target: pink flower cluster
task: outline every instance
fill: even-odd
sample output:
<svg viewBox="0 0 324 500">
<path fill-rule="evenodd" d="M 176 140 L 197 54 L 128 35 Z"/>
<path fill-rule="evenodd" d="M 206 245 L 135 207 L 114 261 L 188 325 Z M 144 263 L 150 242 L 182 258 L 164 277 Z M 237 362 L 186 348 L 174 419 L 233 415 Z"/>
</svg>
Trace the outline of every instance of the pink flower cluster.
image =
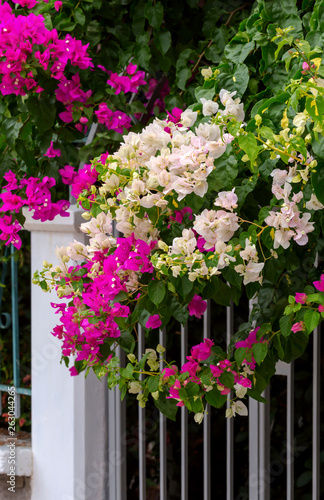
<svg viewBox="0 0 324 500">
<path fill-rule="evenodd" d="M 166 81 L 163 86 L 159 93 L 159 97 L 155 100 L 153 107 L 153 108 L 158 107 L 160 113 L 166 110 L 165 109 L 164 99 L 170 92 L 170 88 L 168 82 L 169 81 Z M 147 92 L 145 93 L 145 97 L 149 100 L 152 96 L 155 89 L 159 82 L 155 78 L 151 78 L 149 81 L 149 88 Z M 174 110 L 172 112 L 174 116 Z M 174 109 L 179 109 L 180 108 L 176 108 Z M 173 122 L 176 123 L 178 122 Z"/>
<path fill-rule="evenodd" d="M 203 339 L 205 340 L 201 343 L 192 347 L 190 356 L 186 356 L 188 361 L 181 368 L 180 373 L 188 373 L 188 378 L 181 383 L 177 378 L 174 383 L 169 389 L 169 394 L 168 398 L 176 399 L 178 401 L 177 406 L 183 406 L 184 403 L 179 394 L 179 389 L 186 386 L 190 381 L 201 385 L 201 380 L 198 375 L 201 370 L 200 363 L 208 359 L 212 354 L 213 341 L 209 339 Z M 242 374 L 236 370 L 230 360 L 224 359 L 216 365 L 211 364 L 210 367 L 212 374 L 212 378 L 216 379 L 216 382 L 221 394 L 225 395 L 230 392 L 230 388 L 226 387 L 219 379 L 224 372 L 231 372 L 234 376 L 234 383 L 242 386 L 248 389 L 252 387 L 252 384 L 246 373 Z M 170 376 L 176 376 L 178 372 L 176 367 L 174 366 L 170 368 L 165 368 L 162 372 L 163 378 L 167 380 Z M 250 341 L 245 341 L 249 346 L 254 335 L 252 331 L 249 337 Z"/>
<path fill-rule="evenodd" d="M 77 171 L 72 166 L 68 165 L 61 169 L 59 169 L 59 173 L 61 174 L 62 180 L 64 184 L 72 186 L 71 191 L 72 196 L 76 198 L 85 190 L 89 190 L 93 184 L 97 181 L 98 177 L 98 173 L 96 169 L 91 164 L 87 164 L 82 168 Z"/>
<path fill-rule="evenodd" d="M 121 92 L 125 93 L 130 92 L 136 93 L 141 85 L 145 85 L 146 81 L 144 80 L 145 72 L 141 71 L 137 71 L 137 66 L 131 63 L 126 67 L 126 72 L 129 76 L 121 76 L 116 73 L 110 72 L 112 71 L 107 71 L 103 66 L 98 66 L 109 74 L 109 78 L 106 82 L 110 85 L 115 89 L 115 94 L 117 95 Z"/>
<path fill-rule="evenodd" d="M 53 78 L 60 80 L 64 79 L 64 71 L 68 62 L 72 65 L 84 69 L 94 66 L 87 52 L 88 45 L 83 45 L 81 41 L 74 39 L 71 35 L 67 34 L 64 39 L 60 39 L 56 30 L 48 30 L 45 25 L 43 16 L 32 14 L 16 16 L 8 3 L 4 2 L 0 7 L 0 92 L 4 95 L 12 94 L 19 95 L 26 95 L 27 91 L 39 92 L 43 90 L 34 78 L 34 70 L 39 65 L 45 70 L 49 69 Z M 27 7 L 31 7 L 30 0 Z"/>
<path fill-rule="evenodd" d="M 65 111 L 59 113 L 59 116 L 62 121 L 66 123 L 69 123 L 73 121 L 73 111 L 83 110 L 83 106 L 72 104 L 76 102 L 84 104 L 85 105 L 92 94 L 91 90 L 85 92 L 81 89 L 81 85 L 79 73 L 76 73 L 69 81 L 67 78 L 63 77 L 57 88 L 55 92 L 56 99 L 61 102 L 65 105 Z M 80 131 L 82 131 L 82 125 L 89 120 L 85 117 L 81 117 L 80 123 L 75 126 Z"/>
<path fill-rule="evenodd" d="M 241 348 L 241 347 L 246 349 L 246 354 L 251 354 L 251 359 L 250 361 L 246 359 L 243 360 L 243 364 L 245 364 L 251 368 L 253 370 L 255 369 L 256 365 L 256 363 L 252 353 L 252 349 L 255 344 L 260 343 L 264 343 L 268 341 L 264 340 L 262 336 L 258 341 L 257 337 L 257 333 L 260 328 L 259 326 L 252 331 L 250 333 L 246 339 L 242 341 L 236 342 L 235 347 L 237 348 Z"/>
<path fill-rule="evenodd" d="M 51 303 L 52 307 L 57 309 L 61 315 L 60 324 L 55 327 L 52 334 L 63 341 L 62 346 L 62 355 L 68 357 L 72 355 L 76 355 L 76 361 L 80 361 L 84 360 L 95 363 L 105 361 L 100 354 L 100 347 L 106 338 L 118 338 L 120 335 L 120 331 L 115 321 L 116 318 L 127 317 L 129 314 L 129 308 L 118 303 L 112 304 L 105 302 L 103 308 L 104 318 L 93 322 L 94 316 L 84 314 L 86 309 L 82 299 L 78 297 L 74 297 L 71 305 Z M 78 373 L 74 365 L 70 370 L 71 375 L 77 375 Z"/>
<path fill-rule="evenodd" d="M 251 388 L 252 386 L 251 380 L 245 376 L 232 369 L 232 363 L 227 359 L 221 361 L 216 365 L 209 365 L 213 376 L 216 380 L 217 384 L 220 388 L 220 392 L 222 395 L 226 395 L 230 392 L 230 388 L 226 387 L 225 385 L 221 383 L 219 379 L 224 372 L 231 372 L 234 376 L 234 383 L 246 388 Z"/>
<path fill-rule="evenodd" d="M 308 295 L 305 293 L 296 292 L 295 295 L 295 302 L 298 304 L 307 305 L 311 305 L 308 303 L 310 303 Z M 304 331 L 306 330 L 306 326 L 304 322 L 300 321 L 295 323 L 291 326 L 291 331 L 295 333 L 299 331 Z M 324 293 L 324 274 L 320 275 L 320 280 L 316 281 L 313 282 L 314 287 L 320 292 Z M 323 304 L 319 304 L 318 307 L 318 312 L 320 313 L 324 313 L 324 302 L 323 300 Z"/>
<path fill-rule="evenodd" d="M 131 118 L 123 112 L 118 110 L 114 111 L 111 110 L 106 103 L 99 103 L 99 110 L 94 112 L 97 116 L 98 122 L 104 124 L 109 130 L 113 130 L 121 134 L 123 133 L 124 129 L 129 129 L 131 126 Z"/>
<path fill-rule="evenodd" d="M 153 267 L 149 259 L 150 254 L 155 242 L 150 245 L 141 240 L 135 240 L 133 235 L 128 238 L 118 238 L 113 253 L 108 253 L 108 249 L 95 252 L 92 258 L 87 260 L 85 264 L 70 267 L 65 273 L 65 284 L 66 288 L 65 297 L 73 297 L 73 304 L 68 307 L 66 305 L 52 304 L 61 315 L 61 325 L 56 326 L 53 331 L 53 335 L 63 340 L 62 349 L 63 357 L 77 354 L 76 361 L 87 360 L 94 363 L 100 361 L 100 346 L 107 337 L 116 338 L 120 336 L 120 332 L 115 321 L 116 317 L 126 317 L 130 315 L 129 307 L 112 302 L 120 292 L 127 292 L 134 289 L 138 282 L 137 278 L 141 273 L 153 273 Z M 83 281 L 83 285 L 81 298 L 73 293 L 73 282 L 78 282 L 81 278 Z M 156 327 L 157 318 L 152 317 L 150 327 Z M 72 368 L 71 375 L 77 374 L 76 370 Z"/>
<path fill-rule="evenodd" d="M 19 182 L 16 174 L 10 170 L 4 174 L 4 178 L 7 183 L 4 187 L 4 191 L 0 195 L 2 205 L 0 208 L 0 212 L 5 212 L 18 213 L 23 206 L 28 206 L 30 211 L 33 210 L 32 219 L 43 221 L 52 220 L 58 215 L 65 217 L 69 215 L 67 210 L 71 204 L 65 200 L 61 200 L 56 203 L 52 202 L 50 189 L 55 185 L 55 179 L 47 177 L 40 179 L 34 177 L 24 178 Z M 6 242 L 6 246 L 11 242 L 18 250 L 21 246 L 21 240 L 18 233 L 21 228 L 20 224 L 15 220 L 13 220 L 11 215 L 4 215 L 0 220 L 0 228 L 1 232 L 0 239 Z"/>
</svg>

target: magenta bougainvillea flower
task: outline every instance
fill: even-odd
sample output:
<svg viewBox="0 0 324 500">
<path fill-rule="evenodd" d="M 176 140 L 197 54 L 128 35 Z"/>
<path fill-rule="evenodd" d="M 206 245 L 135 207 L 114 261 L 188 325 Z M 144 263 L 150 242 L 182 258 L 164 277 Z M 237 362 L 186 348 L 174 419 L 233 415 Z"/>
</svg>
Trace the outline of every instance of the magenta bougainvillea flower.
<svg viewBox="0 0 324 500">
<path fill-rule="evenodd" d="M 315 288 L 321 292 L 324 292 L 324 274 L 322 274 L 320 278 L 320 281 L 314 281 L 313 284 Z"/>
<path fill-rule="evenodd" d="M 295 301 L 298 303 L 305 304 L 308 298 L 307 294 L 303 293 L 296 293 L 295 296 Z"/>
<path fill-rule="evenodd" d="M 62 1 L 59 0 L 54 2 L 54 7 L 57 12 L 59 11 L 62 6 Z"/>
<path fill-rule="evenodd" d="M 154 328 L 152 329 L 159 328 L 162 324 L 162 323 L 158 314 L 157 314 L 150 316 L 150 317 L 147 321 L 145 326 L 147 327 L 145 328 Z"/>
<path fill-rule="evenodd" d="M 188 305 L 189 315 L 197 317 L 197 318 L 201 318 L 207 308 L 207 302 L 202 299 L 201 297 L 196 294 L 193 298 Z"/>
<path fill-rule="evenodd" d="M 58 149 L 54 149 L 53 146 L 53 142 L 52 140 L 48 149 L 44 155 L 45 156 L 49 157 L 47 158 L 51 158 L 60 157 L 61 155 L 61 151 Z"/>
<path fill-rule="evenodd" d="M 291 331 L 294 331 L 292 332 L 297 333 L 298 331 L 302 331 L 305 329 L 305 325 L 304 322 L 300 321 L 301 322 L 296 322 L 293 326 L 292 324 Z"/>
</svg>

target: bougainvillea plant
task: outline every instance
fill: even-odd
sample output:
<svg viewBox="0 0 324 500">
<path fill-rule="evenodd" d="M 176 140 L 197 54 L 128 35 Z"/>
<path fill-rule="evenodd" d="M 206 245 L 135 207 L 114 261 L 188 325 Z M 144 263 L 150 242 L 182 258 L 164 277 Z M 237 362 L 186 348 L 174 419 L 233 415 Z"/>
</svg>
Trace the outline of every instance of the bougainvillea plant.
<svg viewBox="0 0 324 500">
<path fill-rule="evenodd" d="M 277 29 L 272 39 L 280 48 L 290 44 L 289 59 L 296 58 L 300 70 L 277 95 L 277 100 L 265 99 L 254 106 L 251 117 L 245 117 L 243 105 L 235 90 L 218 89 L 220 70 L 212 67 L 203 70 L 204 84 L 196 89 L 196 102 L 183 112 L 177 108 L 169 112 L 164 120 L 156 119 L 140 133 L 129 133 L 115 154 L 94 160 L 91 167 L 97 182 L 79 194 L 78 202 L 86 210 L 81 230 L 90 237 L 88 246 L 75 241 L 66 248 L 57 248 L 60 265 L 55 267 L 45 261 L 43 271 L 35 274 L 35 280 L 45 290 L 55 289 L 64 302 L 52 305 L 60 315 L 60 323 L 52 333 L 62 341 L 62 355 L 65 360 L 74 359 L 71 376 L 92 367 L 99 377 L 107 374 L 109 387 L 119 384 L 123 396 L 128 391 L 137 395 L 140 405 L 144 406 L 150 394 L 159 408 L 172 418 L 177 407 L 184 405 L 195 414 L 195 420 L 201 423 L 207 402 L 216 407 L 223 406 L 231 389 L 235 394 L 225 415 L 247 414 L 247 409 L 241 399 L 246 393 L 262 401 L 261 393 L 274 371 L 276 361 L 296 357 L 296 345 L 306 346 L 308 336 L 320 321 L 323 307 L 323 278 L 313 282 L 319 293 L 310 288 L 292 298 L 278 319 L 258 325 L 242 337 L 234 336 L 226 353 L 209 338 L 193 347 L 184 366 L 178 367 L 164 358 L 164 345 L 147 349 L 143 357 L 134 355 L 137 324 L 147 330 L 166 327 L 172 315 L 177 319 L 179 311 L 199 317 L 204 313 L 207 298 L 226 305 L 232 300 L 237 303 L 243 288 L 250 299 L 271 279 L 274 267 L 292 255 L 292 250 L 301 247 L 314 248 L 320 229 L 317 224 L 317 213 L 322 211 L 323 194 L 317 183 L 320 168 L 308 146 L 322 129 L 323 71 L 317 48 L 312 50 L 307 42 L 296 41 L 291 34 L 293 28 Z M 266 113 L 273 102 L 281 102 L 279 126 L 268 118 Z M 118 344 L 128 353 L 127 367 L 121 367 L 115 351 Z M 253 191 L 257 200 L 248 211 L 246 199 Z M 66 182 L 73 184 L 75 175 L 64 171 Z"/>
<path fill-rule="evenodd" d="M 232 388 L 234 397 L 226 415 L 245 414 L 244 394 L 260 399 L 279 358 L 287 362 L 303 354 L 309 334 L 322 318 L 321 270 L 314 267 L 316 256 L 323 248 L 323 111 L 322 22 L 323 0 L 304 0 L 298 10 L 296 0 L 275 3 L 270 0 L 258 0 L 250 17 L 242 15 L 248 3 L 238 2 L 229 13 L 223 2 L 190 0 L 175 2 L 129 1 L 62 2 L 25 0 L 14 3 L 1 2 L 0 36 L 1 58 L 0 146 L 3 177 L 1 239 L 20 248 L 21 208 L 26 205 L 36 219 L 50 220 L 57 215 L 67 216 L 69 202 L 53 198 L 53 189 L 59 173 L 85 211 L 82 230 L 91 237 L 87 245 L 74 242 L 66 249 L 58 249 L 59 267 L 48 264 L 34 277 L 44 290 L 55 289 L 64 302 L 53 305 L 61 319 L 53 333 L 62 340 L 64 361 L 72 360 L 71 375 L 93 368 L 99 377 L 107 375 L 110 388 L 118 384 L 124 397 L 127 391 L 135 394 L 143 407 L 151 393 L 156 405 L 172 419 L 178 406 L 186 405 L 200 423 L 207 403 L 220 408 Z M 138 324 L 147 331 L 166 327 L 172 318 L 184 323 L 189 316 L 203 317 L 208 298 L 221 305 L 238 304 L 241 296 L 258 297 L 249 323 L 241 326 L 225 352 L 210 339 L 192 348 L 187 364 L 179 368 L 163 354 L 165 346 L 153 346 L 145 354 L 136 352 Z M 121 368 L 115 347 L 121 346 L 128 355 L 128 364 Z M 99 123 L 99 134 L 84 144 L 90 124 Z M 230 23 L 240 14 L 242 21 L 235 36 Z M 88 163 L 77 171 L 80 160 Z M 133 130 L 122 139 L 125 130 Z M 89 163 L 91 155 L 98 158 Z"/>
</svg>

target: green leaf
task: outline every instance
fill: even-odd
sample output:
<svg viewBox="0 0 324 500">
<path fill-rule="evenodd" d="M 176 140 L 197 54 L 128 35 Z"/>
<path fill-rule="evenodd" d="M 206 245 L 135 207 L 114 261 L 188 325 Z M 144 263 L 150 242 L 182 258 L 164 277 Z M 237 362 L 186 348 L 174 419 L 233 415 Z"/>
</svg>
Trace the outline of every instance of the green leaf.
<svg viewBox="0 0 324 500">
<path fill-rule="evenodd" d="M 158 31 L 163 21 L 163 7 L 162 3 L 158 1 L 153 5 L 148 3 L 145 5 L 144 14 L 145 17 L 148 21 L 150 25 L 151 26 Z"/>
<path fill-rule="evenodd" d="M 151 52 L 149 46 L 146 46 L 142 47 L 138 47 L 135 51 L 135 55 L 138 65 L 147 70 L 148 70 L 151 57 Z"/>
<path fill-rule="evenodd" d="M 193 282 L 191 282 L 187 276 L 183 276 L 180 280 L 180 287 L 178 288 L 177 289 L 182 296 L 182 297 L 186 297 L 191 291 L 193 287 Z"/>
<path fill-rule="evenodd" d="M 155 43 L 156 47 L 162 55 L 165 55 L 168 51 L 171 45 L 172 39 L 170 31 L 162 31 L 158 33 L 158 34 L 155 38 Z"/>
<path fill-rule="evenodd" d="M 260 129 L 260 133 L 262 137 L 267 138 L 265 139 L 273 140 L 274 136 L 274 132 L 273 131 L 270 127 L 264 126 L 263 125 Z"/>
<path fill-rule="evenodd" d="M 165 295 L 166 290 L 165 285 L 163 282 L 156 280 L 149 282 L 148 289 L 148 295 L 151 301 L 157 306 L 161 303 Z"/>
<path fill-rule="evenodd" d="M 262 149 L 262 147 L 258 147 L 256 138 L 252 132 L 248 132 L 248 134 L 246 135 L 242 135 L 238 137 L 238 142 L 241 149 L 246 153 L 249 158 L 251 163 L 251 167 L 252 171 L 254 171 L 253 166 L 254 162 L 256 159 L 260 150 Z"/>
<path fill-rule="evenodd" d="M 256 361 L 259 366 L 263 360 L 264 360 L 266 356 L 268 351 L 266 343 L 256 343 L 258 344 L 254 344 L 252 350 L 255 360 Z"/>
<path fill-rule="evenodd" d="M 199 385 L 195 383 L 191 382 L 190 382 L 186 385 L 186 389 L 187 397 L 191 397 L 195 395 L 199 392 Z"/>
<path fill-rule="evenodd" d="M 215 91 L 214 87 L 207 89 L 203 87 L 198 86 L 195 90 L 195 96 L 197 101 L 198 101 L 199 103 L 201 98 L 205 98 L 207 100 L 212 100 L 215 95 Z"/>
<path fill-rule="evenodd" d="M 304 321 L 309 334 L 310 333 L 318 326 L 318 325 L 321 320 L 321 316 L 318 311 L 312 309 L 305 311 L 304 317 Z"/>
<path fill-rule="evenodd" d="M 215 303 L 226 306 L 230 306 L 231 301 L 232 297 L 232 293 L 231 288 L 227 285 L 221 280 L 219 280 L 219 286 L 217 290 L 212 296 L 212 298 L 215 302 Z"/>
<path fill-rule="evenodd" d="M 81 8 L 77 8 L 74 12 L 74 18 L 77 24 L 79 24 L 82 26 L 84 26 L 85 25 L 86 17 L 82 9 Z"/>
<path fill-rule="evenodd" d="M 25 143 L 25 142 L 19 139 L 16 142 L 15 146 L 15 150 L 26 164 L 29 168 L 30 167 L 36 164 L 35 155 L 35 151 L 31 151 L 26 148 Z"/>
<path fill-rule="evenodd" d="M 225 387 L 232 388 L 234 384 L 234 377 L 233 373 L 225 371 L 224 371 L 220 377 L 219 376 L 219 380 Z"/>
<path fill-rule="evenodd" d="M 279 323 L 280 328 L 281 332 L 284 337 L 288 337 L 292 332 L 291 333 L 292 321 L 291 316 L 284 316 L 280 318 Z"/>
<path fill-rule="evenodd" d="M 130 363 L 128 363 L 126 367 L 127 368 L 121 368 L 120 370 L 121 376 L 127 378 L 131 378 L 133 374 L 134 370 L 134 366 Z"/>
<path fill-rule="evenodd" d="M 250 397 L 256 400 L 257 401 L 264 403 L 268 403 L 268 401 L 259 394 L 256 390 L 252 389 L 248 389 L 247 394 Z"/>
<path fill-rule="evenodd" d="M 215 293 L 216 295 L 220 285 L 220 281 L 218 277 L 216 276 L 212 276 L 205 286 L 203 292 L 203 298 L 205 299 L 209 299 L 213 298 L 213 297 Z"/>
<path fill-rule="evenodd" d="M 228 157 L 224 155 L 214 161 L 215 168 L 209 176 L 208 179 L 208 192 L 219 191 L 225 188 L 232 189 L 232 184 L 234 180 L 238 174 L 237 161 L 233 154 Z"/>
<path fill-rule="evenodd" d="M 33 121 L 38 129 L 42 132 L 49 129 L 53 126 L 55 122 L 56 112 L 55 99 L 50 97 L 39 98 L 35 96 L 30 96 L 26 102 L 29 113 L 30 111 L 32 121 Z"/>
<path fill-rule="evenodd" d="M 123 348 L 126 353 L 131 353 L 134 351 L 135 345 L 135 340 L 133 336 L 130 332 L 126 331 L 122 331 L 120 336 L 117 341 L 119 345 Z"/>
<path fill-rule="evenodd" d="M 187 306 L 181 306 L 178 301 L 175 297 L 173 297 L 171 303 L 171 312 L 173 317 L 182 324 L 185 324 L 188 319 L 189 315 L 189 312 Z"/>
<path fill-rule="evenodd" d="M 234 40 L 225 47 L 224 54 L 225 57 L 232 62 L 237 63 L 243 63 L 249 54 L 255 47 L 255 42 L 251 41 L 246 43 L 236 43 Z"/>
<path fill-rule="evenodd" d="M 40 284 L 39 282 L 41 289 L 46 291 L 48 290 L 48 286 L 46 280 L 42 280 L 44 281 L 40 281 Z"/>
<path fill-rule="evenodd" d="M 222 274 L 225 280 L 229 283 L 240 288 L 243 280 L 243 277 L 239 276 L 239 275 L 233 268 L 229 267 L 224 267 L 226 268 L 222 269 Z"/>
<path fill-rule="evenodd" d="M 218 45 L 214 43 L 209 48 L 208 46 L 205 52 L 205 58 L 210 61 L 211 61 L 216 64 L 220 62 L 221 58 L 221 54 L 220 49 Z"/>
<path fill-rule="evenodd" d="M 323 204 L 324 204 L 324 163 L 323 161 L 319 161 L 317 166 L 315 170 L 312 170 L 311 177 L 311 181 L 313 189 L 319 201 Z"/>
<path fill-rule="evenodd" d="M 300 357 L 304 352 L 308 343 L 308 335 L 301 331 L 294 333 L 286 338 L 281 338 L 281 343 L 284 354 L 283 361 L 288 363 L 295 359 Z"/>
<path fill-rule="evenodd" d="M 243 347 L 241 347 L 236 349 L 234 354 L 235 360 L 239 366 L 240 366 L 245 358 L 246 354 L 246 349 Z"/>
<path fill-rule="evenodd" d="M 306 485 L 310 483 L 312 479 L 312 471 L 308 470 L 303 472 L 302 473 L 301 475 L 297 477 L 296 482 L 296 487 L 298 488 L 302 488 Z"/>
<path fill-rule="evenodd" d="M 221 408 L 227 400 L 227 396 L 221 394 L 217 387 L 214 387 L 211 391 L 207 392 L 206 393 L 205 398 L 208 403 L 212 406 L 216 408 Z"/>
<path fill-rule="evenodd" d="M 177 71 L 177 75 L 176 82 L 178 86 L 181 90 L 185 90 L 186 88 L 186 84 L 191 75 L 192 74 L 190 69 L 186 67 L 184 67 Z"/>
<path fill-rule="evenodd" d="M 218 76 L 219 89 L 224 88 L 230 92 L 237 91 L 237 96 L 242 97 L 248 86 L 249 80 L 249 72 L 248 68 L 245 64 L 241 63 L 234 66 L 234 72 L 233 69 L 233 65 L 226 64 L 219 67 L 221 72 Z"/>
<path fill-rule="evenodd" d="M 176 419 L 176 414 L 178 409 L 177 405 L 177 401 L 172 399 L 166 399 L 166 394 L 164 393 L 160 393 L 158 399 L 153 401 L 158 409 L 168 418 L 175 421 Z"/>
<path fill-rule="evenodd" d="M 147 378 L 149 379 L 148 380 L 147 385 L 148 389 L 152 394 L 152 392 L 156 392 L 159 386 L 159 376 L 151 376 Z"/>
<path fill-rule="evenodd" d="M 308 295 L 308 299 L 306 300 L 309 302 L 315 302 L 319 304 L 323 304 L 324 302 L 324 293 L 318 292 L 317 293 L 313 293 Z"/>
<path fill-rule="evenodd" d="M 5 118 L 2 123 L 2 129 L 1 131 L 5 134 L 7 142 L 8 142 L 9 146 L 13 146 L 19 134 L 19 132 L 22 126 L 22 123 L 18 122 L 15 118 Z"/>
</svg>

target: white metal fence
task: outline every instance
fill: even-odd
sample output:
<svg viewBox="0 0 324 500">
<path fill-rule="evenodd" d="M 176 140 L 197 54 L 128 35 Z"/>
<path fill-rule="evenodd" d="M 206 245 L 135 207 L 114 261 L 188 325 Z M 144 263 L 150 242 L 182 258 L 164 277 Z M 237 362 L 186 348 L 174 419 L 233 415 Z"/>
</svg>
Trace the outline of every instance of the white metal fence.
<svg viewBox="0 0 324 500">
<path fill-rule="evenodd" d="M 236 456 L 234 442 L 234 419 L 226 420 L 226 450 L 212 450 L 211 436 L 212 416 L 208 410 L 203 422 L 203 451 L 199 459 L 203 462 L 203 485 L 202 500 L 211 500 L 215 498 L 211 485 L 217 471 L 211 469 L 211 453 L 218 452 L 226 463 L 226 500 L 271 500 L 272 476 L 278 464 L 270 459 L 271 434 L 270 421 L 270 404 L 264 404 L 249 398 L 248 447 L 248 493 L 242 495 L 235 493 L 235 474 Z M 107 500 L 127 500 L 127 488 L 126 437 L 128 425 L 126 414 L 125 402 L 121 402 L 117 389 L 108 394 L 109 452 L 115 450 L 118 460 L 112 463 L 107 487 L 108 495 Z M 285 378 L 286 390 L 286 438 L 283 444 L 282 461 L 286 467 L 281 466 L 280 473 L 286 468 L 286 491 L 282 491 L 281 500 L 293 500 L 296 487 L 294 483 L 295 444 L 294 427 L 294 363 L 288 364 L 279 361 L 276 368 L 276 375 Z M 319 328 L 313 334 L 313 378 L 312 429 L 312 477 L 311 496 L 312 500 L 320 500 L 320 357 L 321 353 Z M 139 500 L 147 500 L 146 487 L 146 454 L 145 409 L 138 408 L 138 464 Z M 159 500 L 168 500 L 167 437 L 167 422 L 164 416 L 160 413 L 159 428 Z M 188 416 L 186 408 L 181 407 L 181 492 L 179 499 L 190 500 L 188 465 Z M 208 304 L 208 308 L 204 315 L 201 336 L 208 339 L 211 335 L 211 312 L 212 304 Z M 189 351 L 188 342 L 188 326 L 181 327 L 181 360 L 183 364 Z M 234 306 L 226 308 L 226 335 L 228 342 L 233 334 L 234 314 Z M 140 357 L 145 351 L 145 342 L 143 330 L 139 328 L 138 351 Z M 160 331 L 159 344 L 166 345 L 165 331 Z M 272 388 L 268 387 L 263 395 L 269 402 Z"/>
</svg>

